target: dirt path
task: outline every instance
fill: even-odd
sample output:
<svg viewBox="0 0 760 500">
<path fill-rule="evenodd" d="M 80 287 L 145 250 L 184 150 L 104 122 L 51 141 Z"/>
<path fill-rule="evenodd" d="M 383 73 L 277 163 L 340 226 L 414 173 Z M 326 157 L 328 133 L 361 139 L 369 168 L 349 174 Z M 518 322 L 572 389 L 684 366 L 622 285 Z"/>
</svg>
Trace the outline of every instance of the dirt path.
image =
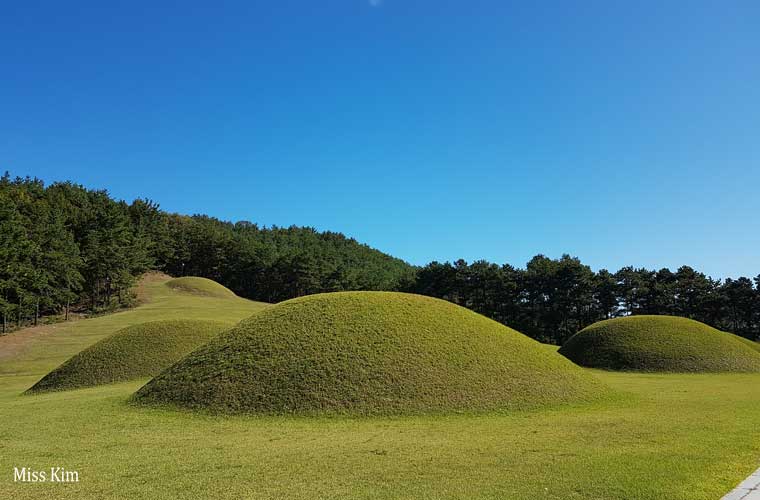
<svg viewBox="0 0 760 500">
<path fill-rule="evenodd" d="M 56 333 L 58 329 L 65 328 L 72 323 L 87 318 L 85 317 L 75 317 L 66 322 L 61 322 L 52 324 L 29 327 L 25 328 L 0 336 L 0 362 L 13 358 L 21 352 L 33 341 Z M 166 281 L 172 277 L 160 272 L 148 272 L 143 275 L 138 282 L 133 290 L 136 294 L 138 305 L 145 303 L 149 299 L 146 289 L 146 285 L 152 284 L 158 282 Z"/>
</svg>

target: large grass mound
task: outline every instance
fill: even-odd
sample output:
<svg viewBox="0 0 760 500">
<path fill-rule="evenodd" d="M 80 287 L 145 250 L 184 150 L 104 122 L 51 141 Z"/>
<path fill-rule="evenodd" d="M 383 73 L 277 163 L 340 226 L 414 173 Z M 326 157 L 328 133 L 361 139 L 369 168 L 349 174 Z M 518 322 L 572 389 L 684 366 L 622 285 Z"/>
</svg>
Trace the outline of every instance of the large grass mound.
<svg viewBox="0 0 760 500">
<path fill-rule="evenodd" d="M 160 374 L 137 392 L 136 401 L 226 412 L 272 414 L 395 414 L 528 408 L 597 398 L 607 390 L 596 378 L 524 335 L 466 309 L 438 299 L 392 292 L 344 292 L 314 295 L 287 301 L 254 315 Z"/>
<path fill-rule="evenodd" d="M 632 316 L 601 321 L 582 330 L 568 340 L 559 351 L 578 365 L 615 370 L 680 372 L 760 372 L 760 353 L 745 341 L 696 321 L 684 318 L 668 316 Z"/>
<path fill-rule="evenodd" d="M 232 291 L 220 284 L 210 279 L 198 277 L 183 277 L 170 280 L 165 285 L 176 290 L 197 295 L 223 298 L 234 297 L 235 295 Z"/>
<path fill-rule="evenodd" d="M 125 328 L 82 351 L 48 374 L 33 386 L 28 392 L 36 392 L 73 389 L 154 376 L 201 345 L 207 342 L 224 330 L 230 328 L 229 324 L 214 321 L 192 320 L 168 320 L 144 323 Z"/>
</svg>

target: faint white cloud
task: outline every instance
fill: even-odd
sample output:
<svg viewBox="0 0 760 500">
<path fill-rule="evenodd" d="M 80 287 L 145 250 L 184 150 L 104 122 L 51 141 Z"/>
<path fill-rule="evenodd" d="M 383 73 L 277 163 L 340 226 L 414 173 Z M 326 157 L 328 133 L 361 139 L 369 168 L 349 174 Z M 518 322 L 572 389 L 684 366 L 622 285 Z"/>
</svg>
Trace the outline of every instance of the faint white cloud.
<svg viewBox="0 0 760 500">
<path fill-rule="evenodd" d="M 375 7 L 379 7 L 383 4 L 383 0 L 369 0 L 369 2 L 370 6 Z"/>
</svg>

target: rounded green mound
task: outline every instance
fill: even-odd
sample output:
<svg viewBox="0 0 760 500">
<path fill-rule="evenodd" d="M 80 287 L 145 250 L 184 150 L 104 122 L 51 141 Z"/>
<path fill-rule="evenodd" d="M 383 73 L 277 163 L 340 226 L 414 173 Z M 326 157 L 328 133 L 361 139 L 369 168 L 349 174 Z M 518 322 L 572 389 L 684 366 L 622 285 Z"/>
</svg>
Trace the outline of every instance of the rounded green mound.
<svg viewBox="0 0 760 500">
<path fill-rule="evenodd" d="M 585 328 L 569 339 L 558 352 L 579 365 L 613 370 L 659 372 L 760 372 L 760 353 L 735 336 L 690 319 L 668 316 L 632 316 L 601 321 Z"/>
<path fill-rule="evenodd" d="M 214 412 L 268 414 L 342 414 L 365 415 L 425 413 L 517 409 L 596 399 L 609 391 L 596 378 L 530 338 L 466 309 L 438 299 L 393 292 L 343 292 L 314 295 L 286 301 L 254 315 L 160 374 L 135 394 L 136 402 L 210 410 Z"/>
<path fill-rule="evenodd" d="M 154 376 L 200 346 L 206 343 L 223 331 L 230 328 L 229 324 L 213 321 L 191 320 L 171 320 L 144 323 L 125 328 L 82 351 L 48 374 L 33 386 L 28 392 L 38 392 L 66 390 L 112 383 Z"/>
<path fill-rule="evenodd" d="M 206 278 L 196 277 L 183 277 L 170 280 L 165 285 L 173 289 L 192 294 L 204 296 L 224 298 L 235 297 L 234 292 L 214 281 Z"/>
</svg>

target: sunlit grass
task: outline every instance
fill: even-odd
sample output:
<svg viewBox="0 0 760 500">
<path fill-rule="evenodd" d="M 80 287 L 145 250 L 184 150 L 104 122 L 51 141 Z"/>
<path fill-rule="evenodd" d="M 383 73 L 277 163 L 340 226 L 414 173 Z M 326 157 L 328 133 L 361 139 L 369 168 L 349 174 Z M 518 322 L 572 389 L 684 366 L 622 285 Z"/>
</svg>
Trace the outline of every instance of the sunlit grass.
<svg viewBox="0 0 760 500">
<path fill-rule="evenodd" d="M 199 296 L 175 291 L 165 286 L 165 282 L 158 281 L 147 284 L 145 292 L 150 298 L 147 303 L 137 308 L 91 319 L 48 326 L 52 332 L 35 339 L 14 359 L 0 361 L 0 376 L 9 374 L 42 376 L 70 357 L 105 337 L 123 328 L 139 323 L 150 321 L 176 319 L 195 319 L 225 322 L 231 326 L 268 305 L 250 301 L 238 297 L 222 298 Z"/>
<path fill-rule="evenodd" d="M 17 396 L 31 378 L 4 379 L 0 401 L 2 455 L 0 459 L 0 498 L 59 498 L 62 491 L 76 498 L 133 497 L 158 498 L 532 498 L 717 499 L 757 466 L 760 449 L 759 417 L 760 375 L 650 375 L 601 373 L 605 381 L 629 395 L 614 402 L 536 412 L 519 412 L 503 415 L 353 419 L 343 418 L 278 418 L 218 417 L 132 407 L 124 403 L 140 382 L 29 397 Z M 73 485 L 11 483 L 12 466 L 45 467 L 58 464 L 80 472 L 81 483 Z"/>
<path fill-rule="evenodd" d="M 448 413 L 537 408 L 610 397 L 611 391 L 591 374 L 524 335 L 472 311 L 443 300 L 413 294 L 389 292 L 344 292 L 312 295 L 283 302 L 249 318 L 197 350 L 161 374 L 137 394 L 138 402 L 165 404 L 229 413 L 383 415 Z"/>
<path fill-rule="evenodd" d="M 182 291 L 188 293 L 204 296 L 226 298 L 235 296 L 234 293 L 222 285 L 210 279 L 198 277 L 182 277 L 168 280 L 166 286 L 174 290 Z"/>
<path fill-rule="evenodd" d="M 143 408 L 128 404 L 129 397 L 147 380 L 31 396 L 20 394 L 53 367 L 82 348 L 135 320 L 187 317 L 236 321 L 260 307 L 247 302 L 180 296 L 156 286 L 155 301 L 138 310 L 62 326 L 60 337 L 46 336 L 10 363 L 0 364 L 0 499 L 60 498 L 97 499 L 107 498 L 186 499 L 208 498 L 295 499 L 341 498 L 403 499 L 649 499 L 716 500 L 760 465 L 760 374 L 648 374 L 593 372 L 622 396 L 598 403 L 502 414 L 365 418 L 230 417 Z M 80 472 L 79 484 L 14 484 L 12 467 L 44 468 L 59 466 Z"/>
<path fill-rule="evenodd" d="M 132 380 L 156 375 L 198 347 L 208 342 L 230 327 L 228 323 L 202 320 L 174 320 L 151 321 L 127 327 L 112 334 L 80 352 L 49 373 L 32 387 L 29 392 L 39 392 L 80 388 Z"/>
</svg>

